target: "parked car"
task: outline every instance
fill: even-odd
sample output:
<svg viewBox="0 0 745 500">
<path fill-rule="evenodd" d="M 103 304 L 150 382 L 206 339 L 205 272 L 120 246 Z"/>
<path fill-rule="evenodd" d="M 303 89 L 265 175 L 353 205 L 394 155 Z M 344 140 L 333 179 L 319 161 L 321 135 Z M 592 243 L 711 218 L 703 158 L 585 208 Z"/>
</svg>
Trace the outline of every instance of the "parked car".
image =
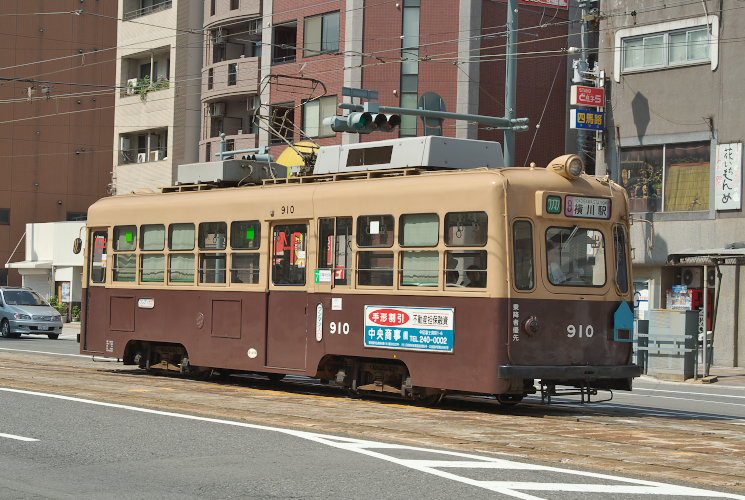
<svg viewBox="0 0 745 500">
<path fill-rule="evenodd" d="M 4 337 L 19 338 L 23 334 L 35 334 L 46 335 L 51 339 L 57 339 L 62 331 L 63 323 L 59 312 L 47 303 L 44 299 L 31 289 L 18 287 L 0 287 L 0 334 Z"/>
</svg>

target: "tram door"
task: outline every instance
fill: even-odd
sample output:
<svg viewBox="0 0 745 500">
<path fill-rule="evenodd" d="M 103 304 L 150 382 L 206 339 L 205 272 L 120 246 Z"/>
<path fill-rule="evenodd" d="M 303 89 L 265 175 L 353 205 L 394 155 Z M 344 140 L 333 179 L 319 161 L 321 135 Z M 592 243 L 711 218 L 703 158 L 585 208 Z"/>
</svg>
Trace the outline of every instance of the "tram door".
<svg viewBox="0 0 745 500">
<path fill-rule="evenodd" d="M 307 253 L 308 223 L 283 223 L 272 225 L 272 246 L 270 284 L 267 305 L 267 337 L 266 364 L 270 367 L 304 370 L 306 359 L 306 320 L 307 290 L 306 275 L 308 258 Z"/>
</svg>

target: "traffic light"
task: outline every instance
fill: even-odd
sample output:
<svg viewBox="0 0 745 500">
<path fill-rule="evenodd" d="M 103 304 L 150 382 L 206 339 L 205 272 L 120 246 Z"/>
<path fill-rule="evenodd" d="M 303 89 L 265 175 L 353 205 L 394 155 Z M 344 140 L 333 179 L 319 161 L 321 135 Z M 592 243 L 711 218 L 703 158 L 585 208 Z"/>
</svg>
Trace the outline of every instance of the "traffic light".
<svg viewBox="0 0 745 500">
<path fill-rule="evenodd" d="M 378 131 L 390 132 L 401 123 L 401 119 L 399 115 L 389 115 L 380 113 L 360 112 L 350 112 L 348 115 L 327 117 L 323 120 L 323 124 L 330 127 L 335 132 L 344 132 L 365 134 Z"/>
</svg>

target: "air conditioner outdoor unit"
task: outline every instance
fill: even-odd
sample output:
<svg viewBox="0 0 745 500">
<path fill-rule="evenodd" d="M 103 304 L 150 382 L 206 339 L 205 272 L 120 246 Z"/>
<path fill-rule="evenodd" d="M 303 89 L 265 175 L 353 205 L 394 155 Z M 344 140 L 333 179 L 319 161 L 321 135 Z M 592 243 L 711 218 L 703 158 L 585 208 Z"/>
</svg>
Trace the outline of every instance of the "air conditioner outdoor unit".
<svg viewBox="0 0 745 500">
<path fill-rule="evenodd" d="M 703 280 L 702 277 L 703 273 L 703 269 L 699 267 L 684 267 L 681 271 L 682 285 L 685 285 L 691 288 L 702 288 L 703 284 Z"/>
<path fill-rule="evenodd" d="M 145 153 L 138 153 L 137 156 L 137 163 L 142 163 L 147 162 L 147 154 Z"/>
<path fill-rule="evenodd" d="M 127 79 L 126 90 L 126 94 L 129 95 L 134 95 L 138 84 L 138 80 L 137 78 Z"/>
<path fill-rule="evenodd" d="M 155 150 L 150 152 L 150 161 L 159 161 L 163 160 L 164 156 L 164 152 L 161 150 Z"/>
<path fill-rule="evenodd" d="M 223 117 L 225 114 L 225 102 L 217 102 L 210 104 L 209 109 L 209 116 L 214 117 Z"/>
</svg>

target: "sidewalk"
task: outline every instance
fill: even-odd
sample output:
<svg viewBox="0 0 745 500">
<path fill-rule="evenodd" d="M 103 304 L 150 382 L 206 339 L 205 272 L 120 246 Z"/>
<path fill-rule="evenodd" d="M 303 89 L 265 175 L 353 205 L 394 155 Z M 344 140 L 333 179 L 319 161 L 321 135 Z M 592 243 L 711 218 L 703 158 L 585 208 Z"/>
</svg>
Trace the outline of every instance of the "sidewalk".
<svg viewBox="0 0 745 500">
<path fill-rule="evenodd" d="M 716 377 L 716 384 L 720 385 L 737 386 L 745 387 L 745 368 L 741 367 L 724 367 L 712 366 L 709 370 L 710 375 Z"/>
</svg>

